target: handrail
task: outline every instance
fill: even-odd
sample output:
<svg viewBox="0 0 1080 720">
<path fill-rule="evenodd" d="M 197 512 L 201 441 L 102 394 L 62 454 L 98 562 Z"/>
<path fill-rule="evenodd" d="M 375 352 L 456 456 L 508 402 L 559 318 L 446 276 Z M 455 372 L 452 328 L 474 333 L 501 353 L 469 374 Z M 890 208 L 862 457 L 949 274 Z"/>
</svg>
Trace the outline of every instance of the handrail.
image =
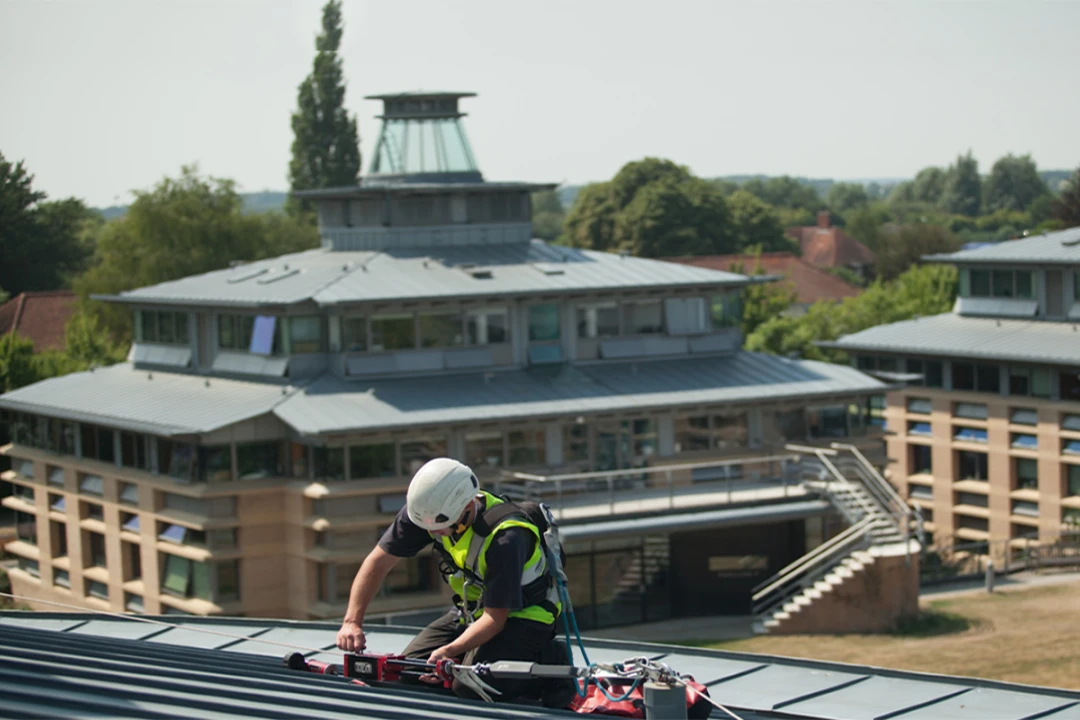
<svg viewBox="0 0 1080 720">
<path fill-rule="evenodd" d="M 830 446 L 836 449 L 842 449 L 847 450 L 857 459 L 865 474 L 873 480 L 877 488 L 898 507 L 908 510 L 909 506 L 890 484 L 880 475 L 866 457 L 856 446 L 849 444 L 832 442 Z"/>
<path fill-rule="evenodd" d="M 874 523 L 874 518 L 867 517 L 829 540 L 777 572 L 772 579 L 767 580 L 752 589 L 752 600 L 756 600 L 760 596 L 772 591 L 775 586 L 782 584 L 804 567 L 815 563 L 820 556 L 830 554 L 835 548 L 844 544 L 853 537 L 859 536 L 867 532 Z"/>
<path fill-rule="evenodd" d="M 760 463 L 797 460 L 799 456 L 795 454 L 785 454 L 781 455 L 741 457 L 727 460 L 719 460 L 671 465 L 658 465 L 618 470 L 602 471 L 594 471 L 544 476 L 521 472 L 508 473 L 507 477 L 514 479 L 536 482 L 552 482 L 570 480 L 616 477 L 705 468 L 722 467 Z"/>
<path fill-rule="evenodd" d="M 852 484 L 822 452 L 819 456 L 820 461 L 843 485 L 850 485 Z M 867 516 L 871 516 L 880 515 L 880 512 L 863 498 L 863 497 L 856 495 L 857 503 Z"/>
</svg>

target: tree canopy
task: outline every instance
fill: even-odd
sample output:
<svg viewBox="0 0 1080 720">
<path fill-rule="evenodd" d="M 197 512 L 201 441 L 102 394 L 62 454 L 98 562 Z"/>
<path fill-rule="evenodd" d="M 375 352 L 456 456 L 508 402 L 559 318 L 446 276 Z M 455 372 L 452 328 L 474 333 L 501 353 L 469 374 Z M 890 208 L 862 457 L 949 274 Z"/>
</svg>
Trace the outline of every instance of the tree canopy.
<svg viewBox="0 0 1080 720">
<path fill-rule="evenodd" d="M 1050 212 L 1053 218 L 1065 228 L 1080 226 L 1080 168 L 1079 166 L 1065 183 L 1060 195 L 1052 201 Z"/>
<path fill-rule="evenodd" d="M 341 59 L 338 54 L 343 32 L 340 0 L 329 0 L 322 10 L 322 31 L 316 40 L 316 53 L 312 71 L 299 86 L 297 108 L 292 117 L 293 140 L 289 176 L 292 190 L 347 186 L 356 185 L 360 174 L 361 160 L 356 117 L 348 115 L 344 105 L 346 91 Z"/>
<path fill-rule="evenodd" d="M 84 268 L 91 251 L 84 239 L 84 232 L 95 217 L 80 200 L 73 198 L 48 202 L 46 194 L 33 188 L 33 178 L 22 161 L 13 164 L 0 153 L 0 286 L 13 295 L 26 291 L 58 289 L 69 285 L 73 275 Z"/>
<path fill-rule="evenodd" d="M 846 182 L 836 182 L 829 188 L 826 198 L 826 205 L 833 213 L 846 214 L 867 205 L 870 199 L 866 188 L 862 184 Z"/>
<path fill-rule="evenodd" d="M 984 185 L 984 207 L 989 212 L 1000 210 L 1028 210 L 1036 199 L 1049 193 L 1047 186 L 1039 175 L 1036 165 L 1030 155 L 1014 156 L 1010 154 L 1000 158 L 994 163 Z"/>
<path fill-rule="evenodd" d="M 955 162 L 947 171 L 941 202 L 942 207 L 948 212 L 968 216 L 978 215 L 981 205 L 981 180 L 978 170 L 977 162 L 969 151 L 966 155 L 958 156 Z"/>
</svg>

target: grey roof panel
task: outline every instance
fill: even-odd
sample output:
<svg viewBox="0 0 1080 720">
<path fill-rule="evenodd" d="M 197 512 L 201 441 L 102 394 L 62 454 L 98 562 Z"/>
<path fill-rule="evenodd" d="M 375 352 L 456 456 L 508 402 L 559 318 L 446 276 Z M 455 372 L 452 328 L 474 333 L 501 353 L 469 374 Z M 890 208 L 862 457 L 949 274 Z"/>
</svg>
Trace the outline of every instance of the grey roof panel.
<svg viewBox="0 0 1080 720">
<path fill-rule="evenodd" d="M 347 381 L 325 375 L 275 408 L 275 414 L 298 431 L 309 434 L 452 423 L 673 407 L 686 404 L 756 402 L 773 399 L 881 392 L 888 386 L 850 367 L 810 361 L 799 361 L 768 355 L 740 352 L 728 357 L 700 357 L 576 366 L 567 365 L 527 370 L 454 375 L 451 383 L 446 375 L 365 381 Z"/>
<path fill-rule="evenodd" d="M 90 621 L 67 630 L 70 634 L 88 635 L 133 640 L 143 640 L 155 634 L 163 632 L 171 632 L 169 628 L 147 623 L 125 623 L 112 620 L 90 620 Z"/>
<path fill-rule="evenodd" d="M 722 680 L 718 683 L 709 683 L 710 691 L 725 698 L 725 703 L 738 707 L 780 710 L 799 702 L 803 702 L 813 696 L 850 689 L 853 685 L 868 680 L 872 675 L 832 670 L 818 670 L 792 666 L 775 665 L 766 663 L 760 671 Z"/>
<path fill-rule="evenodd" d="M 58 632 L 64 632 L 85 624 L 88 621 L 86 617 L 79 616 L 68 618 L 44 618 L 29 616 L 29 614 L 19 615 L 8 615 L 0 614 L 0 625 L 12 625 L 20 627 Z"/>
<path fill-rule="evenodd" d="M 712 688 L 716 684 L 731 680 L 757 674 L 770 667 L 768 663 L 750 660 L 719 658 L 674 652 L 663 656 L 659 661 L 668 665 L 678 672 L 691 675 L 697 681 Z M 730 699 L 726 690 L 722 691 L 725 704 Z"/>
<path fill-rule="evenodd" d="M 1012 360 L 1023 362 L 1080 364 L 1080 337 L 1071 323 L 966 317 L 950 313 L 883 325 L 845 336 L 832 343 L 820 343 L 824 346 L 852 350 L 897 352 L 909 354 L 980 359 Z"/>
<path fill-rule="evenodd" d="M 926 260 L 967 264 L 989 263 L 1070 264 L 1080 264 L 1080 226 L 1060 231 L 1034 235 L 1024 238 L 997 243 L 947 254 L 940 254 L 925 256 Z"/>
<path fill-rule="evenodd" d="M 970 690 L 963 685 L 954 685 L 949 682 L 932 682 L 913 679 L 875 676 L 861 682 L 801 701 L 784 705 L 784 713 L 820 718 L 855 720 L 874 720 L 883 716 L 891 716 L 903 709 L 945 699 L 949 697 Z"/>
<path fill-rule="evenodd" d="M 113 299 L 143 303 L 257 306 L 298 304 L 310 300 L 322 306 L 371 302 L 439 300 L 601 290 L 690 286 L 697 287 L 744 286 L 754 281 L 744 275 L 649 259 L 554 246 L 538 241 L 527 243 L 392 249 L 380 252 L 312 250 L 171 281 L 122 293 Z M 480 279 L 467 272 L 470 267 L 482 267 L 491 271 L 490 277 Z"/>
<path fill-rule="evenodd" d="M 104 368 L 47 379 L 0 396 L 0 408 L 25 411 L 84 422 L 98 423 L 122 429 L 165 435 L 194 434 L 206 432 L 270 412 L 274 406 L 286 399 L 289 388 L 278 384 L 231 380 L 157 371 L 135 370 L 131 364 L 123 363 Z"/>
<path fill-rule="evenodd" d="M 1050 696 L 1044 696 L 987 688 L 976 688 L 957 696 L 894 716 L 899 720 L 983 720 L 996 717 L 1026 718 L 1035 716 L 1042 717 L 1047 711 L 1073 709 L 1077 707 L 1077 701 Z M 1056 714 L 1049 717 L 1061 717 Z"/>
<path fill-rule="evenodd" d="M 204 628 L 196 626 L 188 628 L 186 623 L 178 623 L 175 628 L 148 638 L 147 642 L 205 649 L 215 649 L 235 643 L 235 638 L 227 637 L 215 633 L 226 633 L 236 635 L 245 635 L 258 637 L 261 631 L 270 629 L 271 625 L 267 625 L 263 628 L 259 628 L 248 625 L 216 625 L 212 628 Z M 282 655 L 286 649 L 282 649 Z"/>
</svg>

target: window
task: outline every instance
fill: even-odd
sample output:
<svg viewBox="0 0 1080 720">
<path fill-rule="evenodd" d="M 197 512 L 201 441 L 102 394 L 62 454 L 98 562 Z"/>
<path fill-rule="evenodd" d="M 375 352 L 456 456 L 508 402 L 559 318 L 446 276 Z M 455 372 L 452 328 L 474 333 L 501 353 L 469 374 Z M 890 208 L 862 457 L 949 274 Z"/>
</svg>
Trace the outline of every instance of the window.
<svg viewBox="0 0 1080 720">
<path fill-rule="evenodd" d="M 988 443 L 988 435 L 986 429 L 957 426 L 954 429 L 954 434 L 953 439 L 957 441 L 980 443 Z"/>
<path fill-rule="evenodd" d="M 988 297 L 991 293 L 991 274 L 989 270 L 969 270 L 970 280 L 970 295 L 974 297 Z"/>
<path fill-rule="evenodd" d="M 924 386 L 934 388 L 942 388 L 944 385 L 944 379 L 943 362 L 934 360 L 927 360 L 925 363 L 925 373 Z"/>
<path fill-rule="evenodd" d="M 1064 465 L 1063 469 L 1065 489 L 1065 496 L 1080 496 L 1080 465 Z"/>
<path fill-rule="evenodd" d="M 1038 469 L 1036 460 L 1029 458 L 1013 458 L 1014 470 L 1014 489 L 1038 489 Z"/>
<path fill-rule="evenodd" d="M 911 445 L 909 448 L 910 457 L 909 468 L 909 474 L 915 475 L 924 474 L 928 475 L 932 474 L 932 447 L 921 445 Z"/>
<path fill-rule="evenodd" d="M 167 510 L 172 510 L 197 515 L 206 515 L 206 505 L 203 499 L 190 497 L 174 493 L 162 493 L 162 500 L 163 508 Z"/>
<path fill-rule="evenodd" d="M 420 313 L 417 317 L 417 323 L 419 331 L 419 343 L 421 348 L 431 348 L 454 347 L 464 345 L 463 320 L 461 313 L 455 312 L 442 312 L 440 313 Z"/>
<path fill-rule="evenodd" d="M 142 575 L 141 558 L 141 546 L 136 543 L 121 541 L 122 559 L 124 566 L 123 581 L 127 581 L 141 579 Z"/>
<path fill-rule="evenodd" d="M 317 316 L 308 316 L 304 317 L 292 317 L 288 318 L 289 341 L 291 346 L 288 350 L 293 354 L 318 353 L 323 351 L 323 328 L 322 319 Z"/>
<path fill-rule="evenodd" d="M 1037 436 L 1028 434 L 1013 433 L 1011 436 L 1010 446 L 1017 449 L 1036 450 L 1038 445 Z"/>
<path fill-rule="evenodd" d="M 528 312 L 528 338 L 530 342 L 538 342 L 557 341 L 561 338 L 559 316 L 559 307 L 556 303 L 529 306 Z"/>
<path fill-rule="evenodd" d="M 874 356 L 860 356 L 862 355 L 856 357 L 856 368 L 863 371 L 871 371 L 877 369 L 877 358 Z"/>
<path fill-rule="evenodd" d="M 63 468 L 50 468 L 48 471 L 47 480 L 48 484 L 59 487 L 63 487 L 65 483 L 65 474 Z"/>
<path fill-rule="evenodd" d="M 142 470 L 148 470 L 149 466 L 145 436 L 126 432 L 120 432 L 121 450 L 121 464 L 126 467 L 136 468 Z"/>
<path fill-rule="evenodd" d="M 287 451 L 288 455 L 287 464 L 289 476 L 295 478 L 308 478 L 310 466 L 309 463 L 309 446 L 300 443 L 292 442 L 288 444 Z"/>
<path fill-rule="evenodd" d="M 953 416 L 966 419 L 985 420 L 988 418 L 988 408 L 985 404 L 965 403 L 955 403 Z"/>
<path fill-rule="evenodd" d="M 198 482 L 215 484 L 232 481 L 232 473 L 231 450 L 229 446 L 224 446 L 198 446 L 197 451 Z"/>
<path fill-rule="evenodd" d="M 248 352 L 251 347 L 254 332 L 255 316 L 251 315 L 218 315 L 218 344 L 220 349 L 233 351 Z"/>
<path fill-rule="evenodd" d="M 930 415 L 933 406 L 930 404 L 930 400 L 925 397 L 907 397 L 907 411 L 915 413 L 915 415 Z"/>
<path fill-rule="evenodd" d="M 994 297 L 1013 297 L 1015 294 L 1015 286 L 1013 272 L 1009 270 L 994 270 L 991 277 L 992 283 L 992 293 Z"/>
<path fill-rule="evenodd" d="M 101 533 L 86 531 L 84 535 L 86 557 L 84 559 L 87 566 L 92 567 L 106 567 L 106 557 L 105 536 Z"/>
<path fill-rule="evenodd" d="M 35 497 L 35 492 L 33 487 L 15 484 L 12 484 L 12 492 L 13 496 L 21 499 L 32 504 L 33 504 Z"/>
<path fill-rule="evenodd" d="M 894 357 L 880 357 L 878 360 L 878 370 L 884 372 L 897 372 L 898 368 L 898 359 Z"/>
<path fill-rule="evenodd" d="M 97 503 L 83 503 L 84 507 L 84 518 L 89 519 L 103 521 L 104 519 L 104 515 L 103 506 Z"/>
<path fill-rule="evenodd" d="M 66 512 L 66 496 L 59 494 L 54 494 L 50 493 L 49 496 L 50 510 L 63 513 Z"/>
<path fill-rule="evenodd" d="M 17 568 L 36 578 L 40 578 L 40 570 L 39 561 L 20 557 L 17 560 Z"/>
<path fill-rule="evenodd" d="M 810 434 L 810 438 L 833 438 L 844 437 L 848 436 L 847 423 L 847 412 L 845 407 L 830 407 L 828 408 L 810 408 L 807 413 Z"/>
<path fill-rule="evenodd" d="M 415 317 L 411 314 L 388 314 L 386 315 L 376 315 L 371 318 L 370 349 L 374 351 L 388 351 L 414 348 L 416 344 L 416 328 Z"/>
<path fill-rule="evenodd" d="M 503 344 L 509 341 L 509 326 L 508 311 L 503 308 L 474 310 L 466 312 L 466 337 L 469 345 Z"/>
<path fill-rule="evenodd" d="M 89 580 L 85 580 L 85 595 L 104 600 L 108 600 L 108 588 L 106 584 L 97 581 Z"/>
<path fill-rule="evenodd" d="M 970 391 L 975 389 L 975 375 L 974 364 L 954 362 L 952 365 L 952 389 L 957 390 L 966 390 Z"/>
<path fill-rule="evenodd" d="M 545 446 L 545 433 L 543 429 L 532 429 L 530 430 L 516 430 L 508 432 L 507 437 L 509 456 L 508 464 L 512 466 L 529 465 L 540 465 L 546 463 Z"/>
<path fill-rule="evenodd" d="M 1059 381 L 1060 399 L 1068 401 L 1073 401 L 1080 400 L 1080 373 L 1075 369 L 1059 372 Z"/>
<path fill-rule="evenodd" d="M 135 329 L 137 342 L 186 345 L 190 343 L 189 330 L 189 315 L 185 312 L 153 311 L 149 310 L 135 310 L 136 316 Z"/>
<path fill-rule="evenodd" d="M 159 531 L 158 538 L 159 540 L 171 542 L 177 544 L 187 544 L 189 533 L 195 532 L 186 527 L 180 525 L 172 524 L 159 523 Z"/>
<path fill-rule="evenodd" d="M 1000 372 L 998 366 L 979 364 L 975 366 L 976 370 L 976 389 L 980 392 L 992 392 L 996 393 L 1000 391 Z"/>
<path fill-rule="evenodd" d="M 1011 504 L 1012 506 L 1011 511 L 1013 515 L 1019 515 L 1029 517 L 1039 517 L 1039 507 L 1037 502 L 1024 501 L 1018 500 L 1013 500 Z"/>
<path fill-rule="evenodd" d="M 504 467 L 503 442 L 503 436 L 500 431 L 482 433 L 468 433 L 465 437 L 465 447 L 466 463 L 475 470 L 485 467 Z"/>
<path fill-rule="evenodd" d="M 140 516 L 132 513 L 121 512 L 120 515 L 121 529 L 138 534 L 140 531 Z"/>
<path fill-rule="evenodd" d="M 1060 426 L 1062 430 L 1076 431 L 1080 431 L 1080 414 L 1063 414 L 1061 417 Z"/>
<path fill-rule="evenodd" d="M 984 297 L 1017 298 L 1030 299 L 1034 298 L 1034 283 L 1033 272 L 1029 270 L 988 270 L 962 269 L 960 276 L 960 296 L 965 297 Z"/>
<path fill-rule="evenodd" d="M 1009 395 L 1030 396 L 1048 398 L 1050 394 L 1050 372 L 1043 368 L 1009 367 Z"/>
<path fill-rule="evenodd" d="M 73 455 L 75 451 L 75 423 L 45 417 L 45 448 L 58 454 Z"/>
<path fill-rule="evenodd" d="M 191 444 L 161 439 L 157 439 L 159 472 L 163 475 L 185 482 L 190 482 L 194 473 L 196 453 L 195 446 Z"/>
<path fill-rule="evenodd" d="M 115 463 L 115 452 L 113 436 L 113 431 L 109 429 L 87 424 L 80 424 L 82 458 L 93 459 L 108 463 Z"/>
<path fill-rule="evenodd" d="M 390 477 L 395 476 L 395 445 L 392 441 L 388 443 L 350 446 L 349 450 L 350 468 L 350 479 Z"/>
<path fill-rule="evenodd" d="M 344 447 L 314 447 L 312 450 L 314 477 L 318 480 L 336 481 L 345 479 L 345 462 Z"/>
<path fill-rule="evenodd" d="M 237 464 L 237 472 L 240 480 L 260 479 L 274 477 L 280 477 L 284 475 L 284 443 L 272 441 L 268 442 L 236 444 Z"/>
<path fill-rule="evenodd" d="M 427 591 L 432 589 L 433 562 L 431 556 L 403 559 L 388 574 L 381 589 L 381 595 L 393 595 L 402 593 L 419 592 Z"/>
<path fill-rule="evenodd" d="M 738 291 L 731 291 L 721 295 L 714 296 L 711 301 L 711 320 L 714 328 L 739 328 L 742 324 L 743 309 L 741 296 Z"/>
<path fill-rule="evenodd" d="M 447 453 L 446 438 L 438 437 L 436 438 L 411 438 L 400 442 L 401 463 L 399 471 L 400 476 L 410 477 L 416 473 L 425 462 L 437 457 L 445 457 Z"/>
<path fill-rule="evenodd" d="M 976 507 L 987 508 L 989 503 L 989 499 L 987 495 L 976 493 L 960 492 L 956 493 L 955 502 L 956 505 L 962 505 L 972 507 Z"/>
<path fill-rule="evenodd" d="M 100 476 L 86 474 L 88 475 L 80 475 L 79 482 L 79 491 L 84 494 L 100 496 L 103 494 L 103 480 Z"/>
<path fill-rule="evenodd" d="M 577 330 L 579 338 L 615 337 L 619 335 L 619 313 L 618 304 L 613 302 L 577 306 Z"/>
<path fill-rule="evenodd" d="M 927 422 L 923 422 L 909 421 L 908 426 L 908 435 L 928 436 L 932 436 L 931 424 Z"/>
<path fill-rule="evenodd" d="M 1010 423 L 1019 425 L 1036 426 L 1038 422 L 1038 418 L 1037 411 L 1033 409 L 1023 408 L 1012 408 L 1010 416 Z"/>
<path fill-rule="evenodd" d="M 929 501 L 933 499 L 933 489 L 934 488 L 920 485 L 913 485 L 909 487 L 908 494 L 909 498 Z"/>
<path fill-rule="evenodd" d="M 712 434 L 710 430 L 710 418 L 706 415 L 700 416 L 682 417 L 675 419 L 675 448 L 677 453 L 710 449 L 712 445 Z"/>
<path fill-rule="evenodd" d="M 67 531 L 66 523 L 57 521 L 50 520 L 50 536 L 52 548 L 52 555 L 54 558 L 59 557 L 66 557 L 68 554 Z"/>
<path fill-rule="evenodd" d="M 655 334 L 664 332 L 663 311 L 663 303 L 659 300 L 645 301 L 627 302 L 622 305 L 622 325 L 624 334 L 629 335 Z"/>
<path fill-rule="evenodd" d="M 1080 455 L 1080 441 L 1076 440 L 1066 440 L 1063 442 L 1062 453 L 1074 455 Z"/>
<path fill-rule="evenodd" d="M 210 600 L 211 591 L 210 586 L 209 567 L 204 563 L 194 562 L 185 558 L 165 553 L 163 578 L 160 591 L 176 597 L 194 597 L 206 600 Z"/>
<path fill-rule="evenodd" d="M 125 592 L 125 610 L 135 613 L 141 613 L 145 612 L 143 597 L 141 595 Z"/>
<path fill-rule="evenodd" d="M 774 421 L 777 432 L 784 440 L 791 441 L 798 441 L 806 439 L 807 435 L 805 412 L 801 409 L 786 411 L 777 411 L 774 416 Z"/>
<path fill-rule="evenodd" d="M 14 516 L 14 520 L 16 528 L 16 536 L 17 540 L 34 546 L 38 545 L 37 520 L 36 515 L 19 511 L 15 511 Z"/>
<path fill-rule="evenodd" d="M 342 319 L 342 330 L 344 349 L 347 352 L 361 352 L 367 350 L 367 318 L 362 316 L 347 316 Z"/>
<path fill-rule="evenodd" d="M 231 560 L 214 564 L 216 584 L 215 596 L 217 602 L 226 602 L 239 600 L 240 593 L 239 572 L 239 560 Z"/>
<path fill-rule="evenodd" d="M 70 589 L 70 580 L 69 573 L 65 570 L 54 568 L 53 573 L 53 583 L 58 586 Z"/>
<path fill-rule="evenodd" d="M 590 457 L 589 444 L 589 426 L 582 421 L 563 425 L 563 459 L 564 463 L 588 462 Z M 678 442 L 678 430 L 676 430 L 676 442 Z"/>
<path fill-rule="evenodd" d="M 119 493 L 118 495 L 120 503 L 131 505 L 138 505 L 138 489 L 136 485 L 132 483 L 123 482 L 119 482 Z"/>
<path fill-rule="evenodd" d="M 212 549 L 219 550 L 233 549 L 238 547 L 238 527 L 207 530 L 206 535 L 207 546 Z"/>
<path fill-rule="evenodd" d="M 958 451 L 956 455 L 957 460 L 956 467 L 958 480 L 977 480 L 984 481 L 988 480 L 988 458 L 987 454 L 982 452 Z"/>
</svg>

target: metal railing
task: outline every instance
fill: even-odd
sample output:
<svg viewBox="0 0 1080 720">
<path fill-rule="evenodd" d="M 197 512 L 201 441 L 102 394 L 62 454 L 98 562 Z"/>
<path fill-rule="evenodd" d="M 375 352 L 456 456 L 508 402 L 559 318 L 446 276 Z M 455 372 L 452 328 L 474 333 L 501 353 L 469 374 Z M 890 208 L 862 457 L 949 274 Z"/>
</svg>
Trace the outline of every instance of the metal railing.
<svg viewBox="0 0 1080 720">
<path fill-rule="evenodd" d="M 854 458 L 854 462 L 849 464 L 869 491 L 880 504 L 890 512 L 896 525 L 904 532 L 905 541 L 909 539 L 912 522 L 916 524 L 917 539 L 922 546 L 925 542 L 922 513 L 920 509 L 907 503 L 887 480 L 879 473 L 875 467 L 855 445 L 833 442 L 830 447 L 837 450 L 848 450 Z"/>
<path fill-rule="evenodd" d="M 872 531 L 879 519 L 866 517 L 779 571 L 776 575 L 752 589 L 752 613 L 759 616 L 770 614 L 785 604 L 793 597 L 821 579 L 841 561 L 856 551 L 868 547 L 872 542 Z"/>
<path fill-rule="evenodd" d="M 606 506 L 606 514 L 615 515 L 618 502 L 660 501 L 655 509 L 676 509 L 676 499 L 714 493 L 726 494 L 726 502 L 731 503 L 735 492 L 773 486 L 782 488 L 784 497 L 788 496 L 790 487 L 799 485 L 798 479 L 792 469 L 799 456 L 794 453 L 666 465 L 646 466 L 626 469 L 543 475 L 521 472 L 505 472 L 493 484 L 493 491 L 515 500 L 543 501 L 549 504 L 558 519 L 563 520 L 567 510 L 591 504 L 599 507 Z M 707 479 L 694 479 L 694 470 L 714 470 Z"/>
</svg>

